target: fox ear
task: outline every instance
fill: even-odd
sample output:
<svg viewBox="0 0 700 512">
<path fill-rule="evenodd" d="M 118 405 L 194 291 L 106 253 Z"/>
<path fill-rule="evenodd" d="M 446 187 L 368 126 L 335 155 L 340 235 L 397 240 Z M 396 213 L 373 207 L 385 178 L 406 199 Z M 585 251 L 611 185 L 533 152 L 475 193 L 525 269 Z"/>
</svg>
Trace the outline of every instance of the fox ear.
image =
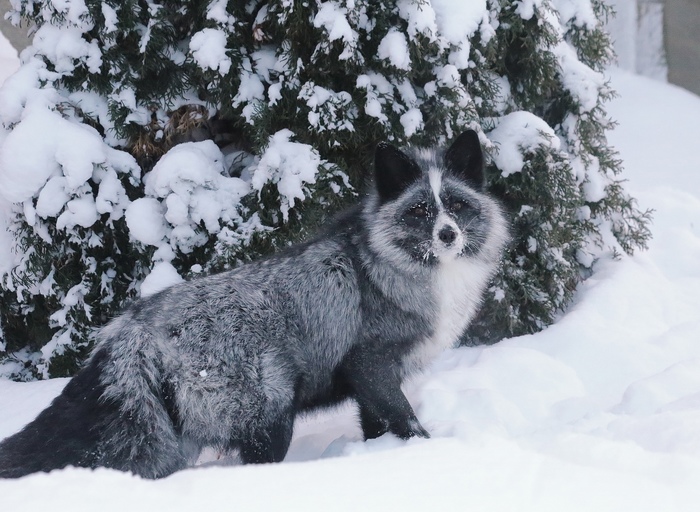
<svg viewBox="0 0 700 512">
<path fill-rule="evenodd" d="M 377 190 L 382 201 L 389 201 L 397 198 L 408 186 L 419 178 L 422 174 L 421 170 L 413 160 L 395 147 L 387 143 L 380 143 L 377 147 L 375 154 L 375 180 Z"/>
<path fill-rule="evenodd" d="M 453 174 L 467 181 L 469 185 L 480 191 L 484 185 L 484 159 L 482 150 L 477 133 L 473 130 L 467 130 L 458 136 L 447 151 L 444 158 L 447 170 Z"/>
</svg>

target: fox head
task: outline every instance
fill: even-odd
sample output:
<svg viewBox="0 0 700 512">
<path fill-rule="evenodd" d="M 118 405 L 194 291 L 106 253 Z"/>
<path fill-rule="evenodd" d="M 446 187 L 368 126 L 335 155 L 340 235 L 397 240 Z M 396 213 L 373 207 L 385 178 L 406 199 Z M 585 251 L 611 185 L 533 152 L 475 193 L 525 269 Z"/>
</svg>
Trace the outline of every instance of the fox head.
<svg viewBox="0 0 700 512">
<path fill-rule="evenodd" d="M 431 266 L 477 256 L 485 252 L 499 252 L 506 237 L 506 229 L 497 203 L 484 193 L 484 157 L 477 133 L 470 129 L 458 136 L 449 148 L 443 151 L 428 149 L 415 149 L 404 152 L 386 143 L 378 145 L 375 156 L 375 177 L 376 199 L 370 227 L 370 243 L 377 253 L 388 258 L 396 265 L 415 264 Z"/>
</svg>

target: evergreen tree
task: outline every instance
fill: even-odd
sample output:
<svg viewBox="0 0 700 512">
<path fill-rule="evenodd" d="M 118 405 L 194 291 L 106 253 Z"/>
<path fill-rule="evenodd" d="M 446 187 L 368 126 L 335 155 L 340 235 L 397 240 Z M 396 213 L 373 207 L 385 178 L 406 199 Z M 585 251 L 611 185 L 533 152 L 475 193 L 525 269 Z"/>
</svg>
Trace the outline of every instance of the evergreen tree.
<svg viewBox="0 0 700 512">
<path fill-rule="evenodd" d="M 376 143 L 387 140 L 399 146 L 444 144 L 467 127 L 478 130 L 492 158 L 488 170 L 490 190 L 502 197 L 513 216 L 513 244 L 464 343 L 481 343 L 540 329 L 566 306 L 576 285 L 600 255 L 645 246 L 649 214 L 638 211 L 616 177 L 621 165 L 604 137 L 611 124 L 602 106 L 612 93 L 600 72 L 611 57 L 610 42 L 600 27 L 608 9 L 600 0 L 477 0 L 473 2 L 413 0 L 250 0 L 246 1 L 144 0 L 13 0 L 15 23 L 23 18 L 36 25 L 33 45 L 23 56 L 23 68 L 0 89 L 0 191 L 13 206 L 12 227 L 17 258 L 13 270 L 2 278 L 0 372 L 22 379 L 71 374 L 90 345 L 90 333 L 136 296 L 189 276 L 228 268 L 300 238 L 362 190 Z"/>
</svg>

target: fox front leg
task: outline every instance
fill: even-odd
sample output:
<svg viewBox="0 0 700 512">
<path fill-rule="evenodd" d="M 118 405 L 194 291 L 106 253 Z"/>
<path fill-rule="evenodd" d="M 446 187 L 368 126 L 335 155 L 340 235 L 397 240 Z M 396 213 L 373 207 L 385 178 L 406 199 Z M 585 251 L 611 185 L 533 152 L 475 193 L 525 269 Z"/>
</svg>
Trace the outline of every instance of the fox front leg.
<svg viewBox="0 0 700 512">
<path fill-rule="evenodd" d="M 386 420 L 374 414 L 372 411 L 365 407 L 359 406 L 360 423 L 363 432 L 363 436 L 365 440 L 377 438 L 389 431 L 389 422 Z"/>
<path fill-rule="evenodd" d="M 290 445 L 293 432 L 294 416 L 293 408 L 289 407 L 283 410 L 275 417 L 270 418 L 242 436 L 238 436 L 230 440 L 230 447 L 239 449 L 240 457 L 244 464 L 281 462 L 284 458 Z"/>
<path fill-rule="evenodd" d="M 353 395 L 358 403 L 362 428 L 365 439 L 377 438 L 388 431 L 403 439 L 418 437 L 430 438 L 429 434 L 420 424 L 410 404 L 401 390 L 401 382 L 398 364 L 379 352 L 376 347 L 360 346 L 349 354 L 343 362 L 342 367 L 343 374 L 353 390 Z"/>
</svg>

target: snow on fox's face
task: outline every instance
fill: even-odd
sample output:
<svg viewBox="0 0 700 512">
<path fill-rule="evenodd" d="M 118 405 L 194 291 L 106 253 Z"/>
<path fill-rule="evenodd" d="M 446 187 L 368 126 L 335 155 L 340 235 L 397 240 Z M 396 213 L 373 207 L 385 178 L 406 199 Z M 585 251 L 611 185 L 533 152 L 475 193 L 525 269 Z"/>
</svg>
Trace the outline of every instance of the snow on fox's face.
<svg viewBox="0 0 700 512">
<path fill-rule="evenodd" d="M 483 178 L 483 157 L 477 133 L 467 130 L 444 152 L 426 149 L 403 152 L 387 144 L 380 145 L 375 156 L 376 203 L 365 215 L 370 234 L 370 244 L 380 256 L 390 259 L 395 264 L 403 267 L 414 265 L 433 266 L 479 255 L 484 251 L 489 254 L 500 249 L 507 236 L 507 231 L 495 201 L 482 192 Z"/>
<path fill-rule="evenodd" d="M 415 261 L 427 265 L 432 265 L 474 255 L 478 252 L 486 239 L 489 228 L 489 219 L 484 213 L 479 195 L 455 178 L 448 176 L 437 170 L 430 170 L 427 178 L 415 184 L 400 197 L 393 206 L 389 221 L 393 226 L 384 242 L 390 244 L 399 249 Z"/>
</svg>

